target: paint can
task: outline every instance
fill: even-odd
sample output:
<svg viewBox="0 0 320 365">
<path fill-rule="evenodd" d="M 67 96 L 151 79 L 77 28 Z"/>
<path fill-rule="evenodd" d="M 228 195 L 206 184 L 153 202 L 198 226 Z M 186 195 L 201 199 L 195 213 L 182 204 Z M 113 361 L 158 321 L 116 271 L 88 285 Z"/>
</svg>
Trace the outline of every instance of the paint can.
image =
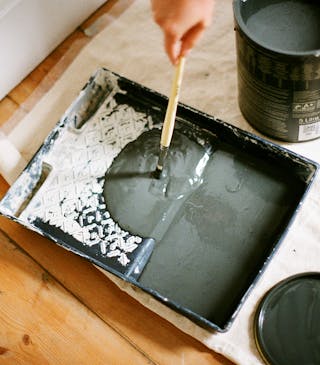
<svg viewBox="0 0 320 365">
<path fill-rule="evenodd" d="M 273 138 L 290 142 L 297 142 L 311 140 L 320 137 L 320 2 L 309 0 L 233 0 L 233 6 L 235 21 L 238 79 L 238 102 L 242 113 L 249 123 L 259 131 Z"/>
</svg>

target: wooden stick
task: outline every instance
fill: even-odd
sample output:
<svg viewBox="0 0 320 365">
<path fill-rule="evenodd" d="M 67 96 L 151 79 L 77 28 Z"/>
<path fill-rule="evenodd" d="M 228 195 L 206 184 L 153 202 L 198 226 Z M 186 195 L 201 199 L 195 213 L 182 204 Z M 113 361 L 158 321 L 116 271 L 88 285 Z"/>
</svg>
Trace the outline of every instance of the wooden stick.
<svg viewBox="0 0 320 365">
<path fill-rule="evenodd" d="M 156 169 L 156 177 L 160 179 L 163 168 L 164 161 L 166 157 L 171 141 L 174 128 L 177 108 L 184 69 L 185 59 L 184 57 L 181 57 L 176 67 L 174 77 L 172 82 L 170 95 L 163 125 L 162 130 L 160 144 L 160 153 L 158 163 Z"/>
<path fill-rule="evenodd" d="M 160 145 L 169 148 L 171 141 L 175 123 L 176 112 L 178 103 L 182 79 L 184 69 L 185 59 L 184 57 L 181 57 L 176 67 L 174 76 L 173 81 L 171 87 L 171 91 L 167 108 L 163 126 L 162 131 Z"/>
</svg>

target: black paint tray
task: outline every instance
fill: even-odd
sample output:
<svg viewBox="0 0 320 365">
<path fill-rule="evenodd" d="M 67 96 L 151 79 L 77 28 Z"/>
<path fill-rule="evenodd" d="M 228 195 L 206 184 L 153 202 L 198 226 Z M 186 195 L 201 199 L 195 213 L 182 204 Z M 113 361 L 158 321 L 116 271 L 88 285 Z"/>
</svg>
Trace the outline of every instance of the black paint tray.
<svg viewBox="0 0 320 365">
<path fill-rule="evenodd" d="M 160 130 L 168 98 L 104 69 L 100 69 L 89 81 L 78 97 L 52 131 L 26 168 L 1 201 L 0 213 L 41 234 L 108 271 L 141 288 L 159 300 L 202 326 L 220 331 L 228 329 L 241 306 L 280 244 L 317 171 L 317 164 L 278 146 L 182 104 L 178 108 L 175 133 L 180 133 L 210 152 L 201 187 L 193 192 L 176 215 L 163 238 L 157 241 L 151 237 L 142 237 L 124 229 L 110 216 L 103 194 L 105 174 L 115 157 L 130 143 L 146 132 L 156 129 Z M 198 218 L 192 219 L 194 213 Z"/>
</svg>

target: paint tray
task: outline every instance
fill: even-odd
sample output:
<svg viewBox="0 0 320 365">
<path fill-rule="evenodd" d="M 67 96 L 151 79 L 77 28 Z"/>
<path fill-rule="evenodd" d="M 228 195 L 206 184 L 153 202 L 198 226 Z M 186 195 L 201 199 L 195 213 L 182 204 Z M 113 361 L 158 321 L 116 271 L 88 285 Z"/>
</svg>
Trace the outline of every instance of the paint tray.
<svg viewBox="0 0 320 365">
<path fill-rule="evenodd" d="M 105 174 L 115 158 L 128 144 L 149 131 L 161 129 L 168 98 L 105 69 L 100 69 L 88 82 L 77 98 L 46 139 L 44 143 L 0 203 L 0 213 L 49 238 L 58 244 L 140 288 L 170 307 L 204 327 L 220 331 L 228 330 L 241 306 L 277 249 L 313 180 L 317 170 L 317 164 L 278 146 L 182 104 L 178 108 L 175 133 L 179 133 L 192 140 L 205 150 L 210 152 L 200 188 L 195 190 L 181 206 L 162 239 L 157 241 L 153 236 L 143 237 L 124 228 L 111 217 L 103 193 Z"/>
</svg>

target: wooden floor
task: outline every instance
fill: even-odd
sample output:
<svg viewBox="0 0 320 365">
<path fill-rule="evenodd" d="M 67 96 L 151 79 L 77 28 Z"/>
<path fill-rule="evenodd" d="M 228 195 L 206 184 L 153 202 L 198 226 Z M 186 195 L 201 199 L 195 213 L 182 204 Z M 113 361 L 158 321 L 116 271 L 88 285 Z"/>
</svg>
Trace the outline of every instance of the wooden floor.
<svg viewBox="0 0 320 365">
<path fill-rule="evenodd" d="M 77 364 L 96 365 L 122 364 L 205 365 L 232 365 L 229 361 L 211 351 L 194 339 L 181 332 L 165 320 L 148 310 L 120 290 L 98 270 L 85 260 L 59 247 L 50 241 L 5 218 L 0 217 L 0 364 L 16 365 Z M 53 85 L 70 61 L 63 58 L 72 47 L 75 55 L 90 39 L 83 31 L 105 13 L 110 12 L 118 1 L 110 0 L 71 35 L 19 85 L 0 102 L 0 124 L 5 128 L 10 117 L 18 110 L 22 115 L 28 112 L 39 98 Z M 4 195 L 9 186 L 0 176 L 0 197 Z"/>
</svg>

